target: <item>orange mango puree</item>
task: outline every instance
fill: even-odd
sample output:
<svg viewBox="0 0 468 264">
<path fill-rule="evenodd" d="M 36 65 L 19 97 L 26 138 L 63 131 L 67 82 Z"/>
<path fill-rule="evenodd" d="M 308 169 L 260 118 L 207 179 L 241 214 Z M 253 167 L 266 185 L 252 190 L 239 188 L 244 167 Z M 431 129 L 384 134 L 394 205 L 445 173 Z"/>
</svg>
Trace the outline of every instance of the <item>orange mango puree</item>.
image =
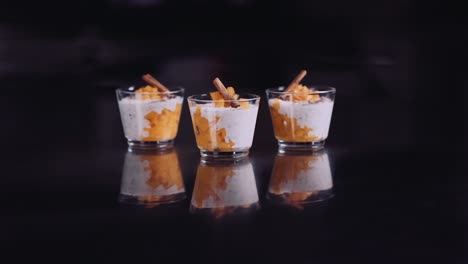
<svg viewBox="0 0 468 264">
<path fill-rule="evenodd" d="M 171 140 L 175 138 L 177 134 L 180 117 L 182 106 L 181 104 L 177 104 L 174 111 L 168 109 L 164 109 L 159 113 L 152 111 L 146 114 L 144 117 L 149 123 L 149 127 L 145 127 L 143 130 L 147 132 L 148 136 L 142 137 L 142 141 L 162 141 Z M 155 88 L 148 85 L 137 90 L 137 98 L 144 100 L 158 100 L 163 98 L 163 94 L 158 94 L 158 90 Z"/>
<path fill-rule="evenodd" d="M 226 128 L 216 129 L 216 124 L 219 120 L 221 116 L 216 116 L 213 122 L 211 122 L 206 118 L 202 116 L 201 106 L 197 106 L 192 118 L 196 139 L 198 147 L 204 150 L 211 151 L 215 151 L 228 152 L 233 151 L 233 147 L 235 143 L 232 140 L 226 141 Z M 211 99 L 215 101 L 215 107 L 222 108 L 230 108 L 231 106 L 229 102 L 225 102 L 223 96 L 218 92 L 210 92 Z M 228 87 L 227 90 L 236 100 L 239 96 L 235 92 L 234 87 Z M 241 108 L 249 108 L 249 102 L 239 102 Z"/>
<path fill-rule="evenodd" d="M 233 151 L 233 145 L 236 143 L 231 140 L 226 141 L 226 130 L 227 129 L 223 128 L 216 130 L 215 125 L 219 120 L 220 116 L 216 116 L 215 120 L 210 124 L 209 120 L 201 115 L 201 107 L 197 106 L 195 112 L 193 116 L 193 124 L 197 143 L 198 147 L 204 150 L 213 151 L 224 151 L 226 152 Z"/>
<path fill-rule="evenodd" d="M 274 104 L 270 106 L 270 110 L 275 136 L 279 140 L 290 142 L 309 142 L 317 140 L 319 136 L 309 134 L 313 129 L 309 127 L 305 126 L 303 127 L 299 125 L 296 118 L 292 117 L 288 117 L 288 115 L 280 113 L 280 109 L 281 105 L 280 103 L 281 99 L 277 98 Z M 307 94 L 314 91 L 302 85 L 298 85 L 291 90 L 292 95 L 287 95 L 285 99 L 295 101 L 313 101 L 317 100 L 321 97 L 316 94 Z"/>
</svg>

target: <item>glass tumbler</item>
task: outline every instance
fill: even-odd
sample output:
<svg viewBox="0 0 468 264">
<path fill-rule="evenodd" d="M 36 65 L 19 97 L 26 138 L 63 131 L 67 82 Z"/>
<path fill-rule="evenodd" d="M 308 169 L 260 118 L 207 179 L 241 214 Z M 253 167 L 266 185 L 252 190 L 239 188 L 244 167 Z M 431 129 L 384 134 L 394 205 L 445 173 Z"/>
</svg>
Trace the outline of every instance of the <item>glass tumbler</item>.
<svg viewBox="0 0 468 264">
<path fill-rule="evenodd" d="M 180 88 L 167 92 L 136 92 L 134 87 L 130 87 L 123 89 L 117 89 L 116 92 L 124 133 L 128 141 L 129 149 L 136 149 L 144 150 L 153 149 L 162 149 L 172 147 L 178 130 L 183 100 L 184 89 Z"/>
<path fill-rule="evenodd" d="M 203 158 L 210 159 L 226 159 L 239 158 L 247 156 L 252 145 L 256 122 L 260 98 L 259 96 L 252 94 L 240 94 L 240 99 L 237 100 L 241 106 L 235 108 L 229 106 L 230 100 L 212 100 L 209 94 L 188 96 L 188 102 L 192 119 L 193 126 L 197 144 Z"/>
<path fill-rule="evenodd" d="M 331 87 L 308 86 L 313 90 L 305 93 L 289 92 L 285 92 L 285 87 L 272 88 L 266 90 L 273 126 L 275 136 L 278 142 L 280 152 L 290 150 L 294 151 L 313 150 L 318 150 L 323 148 L 329 132 L 336 89 Z"/>
</svg>

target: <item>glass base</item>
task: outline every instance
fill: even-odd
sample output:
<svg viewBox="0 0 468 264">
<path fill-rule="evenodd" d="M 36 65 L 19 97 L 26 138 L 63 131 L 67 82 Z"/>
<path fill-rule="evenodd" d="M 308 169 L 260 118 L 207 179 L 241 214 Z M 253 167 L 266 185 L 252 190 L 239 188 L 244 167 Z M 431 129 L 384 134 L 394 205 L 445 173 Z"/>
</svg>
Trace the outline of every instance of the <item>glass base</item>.
<svg viewBox="0 0 468 264">
<path fill-rule="evenodd" d="M 280 194 L 268 193 L 267 199 L 274 203 L 294 205 L 295 204 L 306 204 L 315 203 L 323 201 L 330 199 L 334 196 L 333 188 L 330 189 L 317 191 L 306 193 L 284 193 Z"/>
<path fill-rule="evenodd" d="M 325 144 L 325 140 L 318 141 L 312 142 L 287 142 L 279 140 L 278 139 L 278 144 L 279 148 L 278 151 L 279 153 L 292 152 L 298 152 L 313 151 L 311 152 L 319 151 L 323 149 Z"/>
<path fill-rule="evenodd" d="M 128 146 L 129 151 L 136 150 L 142 151 L 149 150 L 149 151 L 154 150 L 165 150 L 173 148 L 174 144 L 174 140 L 160 141 L 136 141 L 128 140 Z"/>
<path fill-rule="evenodd" d="M 240 159 L 245 157 L 249 155 L 249 150 L 238 151 L 224 152 L 214 151 L 210 151 L 200 150 L 200 152 L 202 159 L 210 160 L 214 159 L 219 160 L 225 160 Z"/>
<path fill-rule="evenodd" d="M 257 212 L 260 208 L 260 204 L 258 202 L 245 206 L 230 206 L 214 208 L 199 208 L 191 204 L 189 211 L 191 214 L 202 215 L 217 218 L 217 219 L 232 216 L 245 216 Z"/>
<path fill-rule="evenodd" d="M 181 192 L 176 194 L 160 196 L 155 195 L 143 196 L 136 196 L 124 194 L 121 193 L 119 196 L 119 202 L 122 204 L 136 205 L 149 206 L 151 207 L 156 206 L 162 204 L 173 203 L 179 201 L 180 201 L 186 198 L 186 196 L 185 192 Z"/>
</svg>

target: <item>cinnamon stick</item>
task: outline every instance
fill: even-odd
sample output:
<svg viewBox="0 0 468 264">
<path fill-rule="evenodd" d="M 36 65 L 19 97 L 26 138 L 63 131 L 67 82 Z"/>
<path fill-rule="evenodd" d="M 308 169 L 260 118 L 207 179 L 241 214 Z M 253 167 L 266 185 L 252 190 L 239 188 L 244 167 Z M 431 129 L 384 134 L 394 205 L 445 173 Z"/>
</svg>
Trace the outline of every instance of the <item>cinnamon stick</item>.
<svg viewBox="0 0 468 264">
<path fill-rule="evenodd" d="M 213 84 L 224 98 L 225 100 L 229 100 L 232 107 L 236 108 L 240 106 L 239 102 L 228 92 L 226 88 L 220 80 L 221 79 L 217 78 L 213 80 Z"/>
<path fill-rule="evenodd" d="M 158 89 L 159 92 L 170 92 L 170 90 L 161 83 L 151 75 L 150 74 L 147 74 L 143 75 L 142 79 L 148 83 L 150 85 Z"/>
<path fill-rule="evenodd" d="M 289 92 L 297 86 L 302 80 L 305 76 L 306 76 L 307 72 L 306 70 L 302 70 L 294 79 L 289 85 L 285 91 L 283 92 Z"/>
</svg>

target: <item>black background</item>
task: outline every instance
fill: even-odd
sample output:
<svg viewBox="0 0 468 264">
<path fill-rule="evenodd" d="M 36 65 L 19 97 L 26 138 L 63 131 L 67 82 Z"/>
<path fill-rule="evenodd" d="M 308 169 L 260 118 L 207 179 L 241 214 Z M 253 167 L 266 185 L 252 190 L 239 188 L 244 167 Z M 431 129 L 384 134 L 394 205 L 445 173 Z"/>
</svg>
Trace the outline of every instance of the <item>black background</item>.
<svg viewBox="0 0 468 264">
<path fill-rule="evenodd" d="M 466 28 L 462 8 L 439 1 L 248 1 L 182 1 L 146 0 L 50 1 L 7 1 L 0 4 L 0 82 L 2 89 L 2 176 L 0 234 L 4 258 L 61 261 L 111 260 L 169 262 L 236 262 L 241 261 L 319 263 L 358 262 L 381 263 L 462 263 L 467 260 L 464 254 L 466 185 L 463 177 L 465 115 L 464 89 L 467 83 Z M 140 83 L 139 77 L 147 71 L 169 86 L 184 86 L 188 95 L 214 90 L 210 81 L 217 76 L 240 91 L 255 92 L 263 97 L 250 159 L 254 165 L 262 208 L 253 216 L 214 221 L 189 214 L 188 208 L 199 158 L 186 105 L 183 110 L 177 145 L 188 197 L 183 203 L 149 209 L 122 206 L 117 203 L 123 159 L 126 151 L 114 89 Z M 309 71 L 305 83 L 330 85 L 338 89 L 327 148 L 333 167 L 336 198 L 298 211 L 269 204 L 265 197 L 276 147 L 264 94 L 264 89 L 287 84 L 303 67 Z"/>
</svg>

